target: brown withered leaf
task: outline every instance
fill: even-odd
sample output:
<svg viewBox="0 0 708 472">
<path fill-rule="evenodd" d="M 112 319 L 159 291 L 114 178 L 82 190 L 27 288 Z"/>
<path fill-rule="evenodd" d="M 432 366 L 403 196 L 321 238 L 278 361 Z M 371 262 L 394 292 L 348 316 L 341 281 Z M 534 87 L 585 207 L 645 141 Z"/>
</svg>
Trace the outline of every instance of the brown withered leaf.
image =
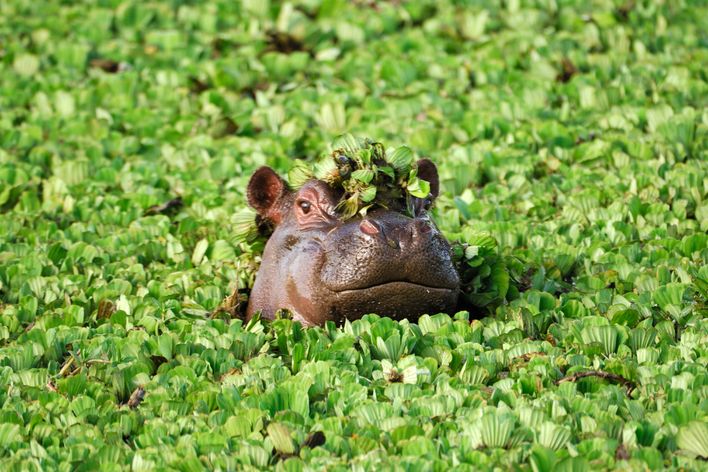
<svg viewBox="0 0 708 472">
<path fill-rule="evenodd" d="M 284 32 L 271 30 L 267 34 L 267 42 L 268 44 L 267 51 L 275 51 L 286 54 L 299 51 L 305 51 L 306 49 L 303 41 L 288 33 Z"/>
<path fill-rule="evenodd" d="M 189 77 L 189 88 L 192 93 L 199 94 L 211 88 L 211 87 L 208 83 L 201 80 L 195 77 Z"/>
<path fill-rule="evenodd" d="M 622 442 L 617 448 L 615 454 L 615 459 L 618 460 L 629 460 L 631 456 Z"/>
<path fill-rule="evenodd" d="M 149 215 L 164 214 L 172 213 L 179 210 L 183 205 L 183 199 L 179 196 L 162 204 L 150 206 L 145 212 L 145 215 Z"/>
<path fill-rule="evenodd" d="M 142 402 L 144 398 L 146 393 L 144 388 L 141 386 L 137 388 L 131 395 L 126 405 L 132 409 L 137 408 Z"/>
<path fill-rule="evenodd" d="M 551 333 L 547 333 L 546 337 L 546 341 L 550 343 L 551 345 L 555 347 L 557 344 L 557 342 L 553 335 Z"/>
<path fill-rule="evenodd" d="M 116 61 L 108 59 L 101 58 L 97 58 L 90 61 L 90 66 L 93 68 L 97 68 L 102 70 L 108 73 L 116 73 L 120 71 L 120 63 Z"/>
<path fill-rule="evenodd" d="M 245 319 L 245 311 L 247 298 L 246 294 L 241 292 L 237 286 L 231 295 L 227 296 L 211 313 L 211 318 L 214 318 L 225 312 L 229 317 Z"/>
<path fill-rule="evenodd" d="M 578 70 L 575 65 L 571 62 L 569 58 L 565 57 L 561 60 L 561 69 L 556 77 L 556 81 L 566 83 L 571 80 L 572 77 L 578 73 Z"/>
<path fill-rule="evenodd" d="M 99 302 L 97 310 L 97 319 L 108 319 L 115 311 L 115 306 L 112 300 L 104 299 Z"/>
</svg>

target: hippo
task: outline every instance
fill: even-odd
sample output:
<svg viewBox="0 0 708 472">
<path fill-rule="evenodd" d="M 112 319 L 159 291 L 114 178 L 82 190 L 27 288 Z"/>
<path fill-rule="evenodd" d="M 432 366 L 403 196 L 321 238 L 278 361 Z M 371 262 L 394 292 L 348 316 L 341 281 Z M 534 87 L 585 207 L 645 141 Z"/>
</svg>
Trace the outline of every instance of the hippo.
<svg viewBox="0 0 708 472">
<path fill-rule="evenodd" d="M 439 180 L 436 165 L 426 158 L 416 162 L 418 176 L 430 183 L 430 194 L 427 199 L 413 198 L 412 206 L 380 208 L 345 220 L 338 214 L 337 206 L 341 196 L 336 189 L 321 180 L 311 179 L 295 191 L 270 167 L 261 167 L 251 176 L 247 190 L 247 202 L 257 212 L 259 220 L 269 223 L 274 230 L 266 243 L 262 259 L 248 303 L 246 315 L 249 319 L 258 312 L 263 318 L 272 319 L 280 309 L 289 310 L 293 319 L 307 326 L 325 324 L 328 320 L 338 324 L 372 313 L 399 319 L 405 318 L 416 319 L 423 314 L 449 312 L 455 308 L 460 290 L 460 279 L 453 263 L 450 245 L 429 217 L 428 211 L 439 192 Z"/>
</svg>

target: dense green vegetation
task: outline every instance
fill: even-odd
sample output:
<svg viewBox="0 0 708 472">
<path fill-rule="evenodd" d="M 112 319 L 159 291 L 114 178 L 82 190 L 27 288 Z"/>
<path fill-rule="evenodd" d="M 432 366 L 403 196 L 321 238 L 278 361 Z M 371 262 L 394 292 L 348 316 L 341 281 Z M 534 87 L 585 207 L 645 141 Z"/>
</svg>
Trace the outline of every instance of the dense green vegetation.
<svg viewBox="0 0 708 472">
<path fill-rule="evenodd" d="M 705 468 L 708 455 L 708 145 L 707 78 L 708 9 L 703 1 L 513 0 L 380 1 L 306 0 L 280 3 L 257 0 L 171 1 L 110 0 L 78 1 L 4 0 L 0 4 L 0 464 L 1 470 L 200 470 L 281 469 L 486 469 L 553 470 Z M 298 159 L 315 160 L 345 131 L 432 158 L 440 168 L 443 189 L 434 217 L 449 239 L 468 244 L 459 253 L 473 310 L 399 322 L 373 315 L 340 327 L 304 329 L 289 320 L 243 322 L 234 305 L 252 283 L 263 241 L 244 237 L 246 181 L 253 170 L 266 163 L 286 174 Z"/>
</svg>

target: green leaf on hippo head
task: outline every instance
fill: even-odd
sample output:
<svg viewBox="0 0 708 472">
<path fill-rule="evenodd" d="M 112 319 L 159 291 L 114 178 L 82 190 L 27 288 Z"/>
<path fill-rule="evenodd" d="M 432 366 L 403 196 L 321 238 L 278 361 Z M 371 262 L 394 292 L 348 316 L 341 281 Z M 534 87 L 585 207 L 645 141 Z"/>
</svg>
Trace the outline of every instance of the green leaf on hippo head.
<svg viewBox="0 0 708 472">
<path fill-rule="evenodd" d="M 314 178 L 315 174 L 310 166 L 306 164 L 301 160 L 296 160 L 293 166 L 288 173 L 288 183 L 294 188 L 298 188 L 305 184 L 309 180 Z"/>
<path fill-rule="evenodd" d="M 422 198 L 427 198 L 430 194 L 430 183 L 424 180 L 417 177 L 412 178 L 414 179 L 409 179 L 406 189 L 407 189 L 408 193 L 415 197 Z"/>
<path fill-rule="evenodd" d="M 400 146 L 395 149 L 388 155 L 386 160 L 390 163 L 392 167 L 400 172 L 405 172 L 411 167 L 414 156 L 414 152 L 408 147 L 406 146 Z"/>
<path fill-rule="evenodd" d="M 363 140 L 357 138 L 352 135 L 347 133 L 339 136 L 335 138 L 330 147 L 335 150 L 340 148 L 344 150 L 347 154 L 353 155 L 361 148 L 363 144 Z"/>
<path fill-rule="evenodd" d="M 377 188 L 374 186 L 368 186 L 361 191 L 360 195 L 363 202 L 368 203 L 374 200 L 376 196 L 377 192 Z"/>
<path fill-rule="evenodd" d="M 374 176 L 374 171 L 370 169 L 360 169 L 352 172 L 351 177 L 357 180 L 366 184 L 370 183 Z"/>
</svg>

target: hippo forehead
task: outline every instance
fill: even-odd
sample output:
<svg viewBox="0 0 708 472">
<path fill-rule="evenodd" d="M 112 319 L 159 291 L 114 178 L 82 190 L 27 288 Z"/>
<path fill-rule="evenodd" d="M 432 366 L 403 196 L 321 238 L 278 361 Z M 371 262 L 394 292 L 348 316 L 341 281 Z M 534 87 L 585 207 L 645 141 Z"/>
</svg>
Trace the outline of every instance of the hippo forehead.
<svg viewBox="0 0 708 472">
<path fill-rule="evenodd" d="M 315 179 L 311 179 L 307 181 L 297 190 L 296 195 L 303 195 L 310 194 L 314 192 L 318 194 L 323 198 L 335 203 L 340 199 L 342 192 L 335 189 L 324 181 Z"/>
</svg>

